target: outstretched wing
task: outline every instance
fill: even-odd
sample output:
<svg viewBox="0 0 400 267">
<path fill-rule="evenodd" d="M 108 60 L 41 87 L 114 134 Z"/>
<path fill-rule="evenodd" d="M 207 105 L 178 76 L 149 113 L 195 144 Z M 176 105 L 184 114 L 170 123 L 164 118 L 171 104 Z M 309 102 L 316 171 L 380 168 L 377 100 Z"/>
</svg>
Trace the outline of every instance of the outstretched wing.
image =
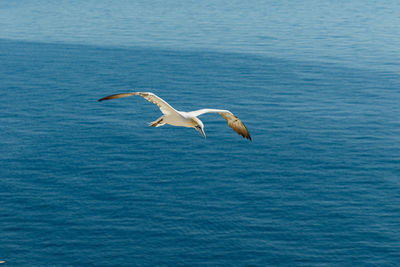
<svg viewBox="0 0 400 267">
<path fill-rule="evenodd" d="M 156 95 L 150 92 L 133 92 L 129 93 L 124 93 L 111 95 L 100 99 L 98 101 L 108 100 L 126 97 L 134 95 L 139 95 L 141 96 L 150 102 L 151 102 L 157 105 L 160 109 L 163 114 L 166 115 L 177 111 L 165 101 Z"/>
<path fill-rule="evenodd" d="M 196 117 L 207 113 L 219 113 L 228 123 L 229 127 L 230 127 L 236 132 L 245 138 L 252 140 L 250 135 L 247 129 L 241 120 L 236 116 L 229 111 L 228 110 L 210 109 L 202 109 L 195 111 L 189 112 L 189 114 Z"/>
</svg>

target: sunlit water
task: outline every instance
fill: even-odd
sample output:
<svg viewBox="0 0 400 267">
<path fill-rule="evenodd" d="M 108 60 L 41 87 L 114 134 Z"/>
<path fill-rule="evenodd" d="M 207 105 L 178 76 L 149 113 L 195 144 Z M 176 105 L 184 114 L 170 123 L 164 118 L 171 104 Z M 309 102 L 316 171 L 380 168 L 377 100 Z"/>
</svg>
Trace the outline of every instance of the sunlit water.
<svg viewBox="0 0 400 267">
<path fill-rule="evenodd" d="M 0 121 L 1 125 L 0 140 L 0 258 L 10 266 L 54 266 L 77 265 L 119 266 L 146 265 L 232 265 L 263 266 L 364 265 L 395 266 L 400 260 L 400 122 L 399 22 L 400 7 L 397 2 L 354 1 L 348 2 L 293 1 L 286 3 L 255 1 L 206 1 L 178 2 L 84 1 L 1 1 L 0 6 Z M 242 119 L 252 135 L 253 142 L 246 141 L 230 129 L 219 115 L 202 115 L 207 137 L 205 141 L 196 130 L 166 126 L 152 129 L 146 125 L 160 116 L 159 109 L 139 96 L 99 103 L 97 99 L 105 95 L 132 90 L 153 91 L 181 111 L 206 107 L 229 109 Z"/>
</svg>

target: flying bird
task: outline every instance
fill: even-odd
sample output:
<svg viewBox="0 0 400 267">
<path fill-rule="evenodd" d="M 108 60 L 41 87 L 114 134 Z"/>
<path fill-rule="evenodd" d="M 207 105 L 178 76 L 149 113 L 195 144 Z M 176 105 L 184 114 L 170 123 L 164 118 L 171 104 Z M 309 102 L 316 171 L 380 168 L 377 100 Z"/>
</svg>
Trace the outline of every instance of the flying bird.
<svg viewBox="0 0 400 267">
<path fill-rule="evenodd" d="M 163 114 L 160 118 L 148 124 L 153 127 L 158 127 L 167 124 L 175 126 L 179 126 L 191 128 L 195 128 L 205 139 L 206 137 L 204 130 L 204 125 L 202 121 L 198 117 L 198 116 L 209 113 L 218 113 L 227 121 L 229 126 L 236 132 L 240 135 L 250 140 L 251 142 L 251 137 L 247 129 L 240 119 L 228 110 L 212 109 L 202 109 L 194 111 L 189 112 L 177 111 L 170 105 L 165 101 L 156 95 L 150 92 L 131 92 L 129 93 L 123 93 L 107 96 L 98 100 L 99 101 L 108 100 L 126 97 L 134 95 L 139 95 L 158 106 Z"/>
</svg>

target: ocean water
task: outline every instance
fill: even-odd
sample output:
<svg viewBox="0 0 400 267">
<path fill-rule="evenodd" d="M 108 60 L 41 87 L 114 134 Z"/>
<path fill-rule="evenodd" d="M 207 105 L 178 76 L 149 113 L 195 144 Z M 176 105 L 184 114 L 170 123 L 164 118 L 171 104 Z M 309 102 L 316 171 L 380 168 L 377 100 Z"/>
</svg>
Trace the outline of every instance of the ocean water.
<svg viewBox="0 0 400 267">
<path fill-rule="evenodd" d="M 9 266 L 198 266 L 396 266 L 400 261 L 400 54 L 400 4 L 396 1 L 218 1 L 6 1 L 0 1 L 0 258 Z M 245 140 L 230 129 L 223 118 L 215 114 L 203 115 L 207 140 L 194 130 L 169 126 L 151 128 L 146 125 L 160 116 L 159 109 L 139 96 L 97 103 L 102 96 L 134 90 L 154 92 L 179 110 L 210 108 L 228 109 L 241 118 L 250 132 L 254 142 Z"/>
</svg>

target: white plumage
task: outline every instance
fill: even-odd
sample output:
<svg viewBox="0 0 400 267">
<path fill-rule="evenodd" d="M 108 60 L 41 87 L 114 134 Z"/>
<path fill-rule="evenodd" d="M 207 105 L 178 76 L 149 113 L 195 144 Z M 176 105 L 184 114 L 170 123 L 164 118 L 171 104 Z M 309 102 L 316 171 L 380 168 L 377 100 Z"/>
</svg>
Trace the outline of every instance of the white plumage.
<svg viewBox="0 0 400 267">
<path fill-rule="evenodd" d="M 167 124 L 175 126 L 180 126 L 185 127 L 194 128 L 201 133 L 204 138 L 206 137 L 204 130 L 204 126 L 201 120 L 197 118 L 198 116 L 209 113 L 217 113 L 227 120 L 229 126 L 236 132 L 245 138 L 251 140 L 251 137 L 247 129 L 240 119 L 234 115 L 228 110 L 212 109 L 202 109 L 194 111 L 189 112 L 177 111 L 170 105 L 165 101 L 156 95 L 152 93 L 148 92 L 133 92 L 127 93 L 116 94 L 105 97 L 98 100 L 99 101 L 121 98 L 130 96 L 135 95 L 139 95 L 158 106 L 163 114 L 163 115 L 155 121 L 148 124 L 153 127 L 158 127 Z"/>
</svg>

